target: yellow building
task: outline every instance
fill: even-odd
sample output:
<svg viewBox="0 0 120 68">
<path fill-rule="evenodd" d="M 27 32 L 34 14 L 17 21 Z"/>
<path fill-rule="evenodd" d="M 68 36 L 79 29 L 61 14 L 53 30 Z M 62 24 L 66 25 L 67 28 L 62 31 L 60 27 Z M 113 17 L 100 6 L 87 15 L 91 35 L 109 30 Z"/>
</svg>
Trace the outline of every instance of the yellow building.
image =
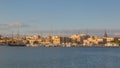
<svg viewBox="0 0 120 68">
<path fill-rule="evenodd" d="M 65 37 L 53 36 L 53 44 L 58 45 L 62 44 L 66 44 L 71 43 L 71 38 L 67 37 Z"/>
<path fill-rule="evenodd" d="M 47 36 L 47 37 L 43 39 L 45 39 L 45 43 L 48 45 L 52 44 L 53 43 L 52 36 Z"/>
<path fill-rule="evenodd" d="M 108 42 L 114 41 L 116 39 L 112 37 L 107 37 L 106 40 Z"/>
<path fill-rule="evenodd" d="M 53 36 L 53 44 L 56 45 L 60 45 L 62 41 L 62 38 L 58 36 Z"/>
<path fill-rule="evenodd" d="M 90 35 L 84 34 L 76 34 L 74 35 L 73 35 L 69 38 L 71 38 L 73 43 L 82 44 L 83 43 L 83 39 L 84 40 L 90 37 L 88 36 Z"/>
<path fill-rule="evenodd" d="M 105 44 L 106 43 L 106 39 L 102 38 L 95 37 L 91 36 L 93 37 L 89 38 L 88 39 L 83 41 L 83 45 L 88 45 L 89 46 L 94 45 Z"/>
</svg>

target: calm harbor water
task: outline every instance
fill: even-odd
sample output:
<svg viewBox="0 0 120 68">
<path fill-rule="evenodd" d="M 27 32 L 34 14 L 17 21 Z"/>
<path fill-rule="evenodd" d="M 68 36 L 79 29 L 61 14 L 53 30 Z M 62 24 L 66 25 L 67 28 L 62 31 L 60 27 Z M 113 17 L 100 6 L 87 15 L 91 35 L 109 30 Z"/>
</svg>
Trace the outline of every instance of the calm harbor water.
<svg viewBox="0 0 120 68">
<path fill-rule="evenodd" d="M 0 68 L 120 68 L 120 48 L 62 48 L 58 47 L 54 48 L 52 47 L 48 48 L 40 47 L 14 47 L 4 46 L 0 46 Z"/>
</svg>

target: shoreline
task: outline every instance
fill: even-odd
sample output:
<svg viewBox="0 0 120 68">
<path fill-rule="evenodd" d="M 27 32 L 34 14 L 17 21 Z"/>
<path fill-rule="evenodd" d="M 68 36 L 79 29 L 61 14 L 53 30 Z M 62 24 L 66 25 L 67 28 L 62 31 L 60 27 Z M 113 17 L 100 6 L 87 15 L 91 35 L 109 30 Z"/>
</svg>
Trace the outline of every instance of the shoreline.
<svg viewBox="0 0 120 68">
<path fill-rule="evenodd" d="M 71 47 L 63 46 L 20 46 L 18 45 L 14 46 L 4 45 L 0 45 L 1 46 L 16 47 L 40 47 L 51 48 L 51 47 L 55 48 L 59 47 L 64 48 L 120 48 L 120 46 L 69 46 Z"/>
</svg>

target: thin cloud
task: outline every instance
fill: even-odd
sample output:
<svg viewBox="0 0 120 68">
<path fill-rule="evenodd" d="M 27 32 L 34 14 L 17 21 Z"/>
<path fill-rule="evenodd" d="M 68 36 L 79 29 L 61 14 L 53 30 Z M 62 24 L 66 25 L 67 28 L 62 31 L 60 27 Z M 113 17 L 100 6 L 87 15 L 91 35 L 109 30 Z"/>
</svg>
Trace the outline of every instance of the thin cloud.
<svg viewBox="0 0 120 68">
<path fill-rule="evenodd" d="M 14 23 L 6 23 L 8 24 L 1 23 L 0 25 L 0 29 L 6 29 L 13 28 L 24 27 L 28 27 L 28 25 L 21 23 L 18 22 Z"/>
<path fill-rule="evenodd" d="M 11 23 L 7 24 L 9 28 L 10 27 L 27 27 L 28 25 L 22 23 L 16 22 L 18 23 Z"/>
</svg>

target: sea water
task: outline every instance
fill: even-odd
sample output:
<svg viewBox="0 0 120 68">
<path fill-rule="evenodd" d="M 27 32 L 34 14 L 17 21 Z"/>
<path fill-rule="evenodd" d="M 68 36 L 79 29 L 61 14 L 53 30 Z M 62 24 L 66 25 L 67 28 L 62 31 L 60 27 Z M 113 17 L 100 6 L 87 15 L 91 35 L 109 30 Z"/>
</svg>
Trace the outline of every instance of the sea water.
<svg viewBox="0 0 120 68">
<path fill-rule="evenodd" d="M 70 48 L 54 47 L 47 47 L 49 48 L 41 47 L 14 47 L 4 46 L 0 46 L 0 68 L 120 68 L 120 48 Z"/>
</svg>

